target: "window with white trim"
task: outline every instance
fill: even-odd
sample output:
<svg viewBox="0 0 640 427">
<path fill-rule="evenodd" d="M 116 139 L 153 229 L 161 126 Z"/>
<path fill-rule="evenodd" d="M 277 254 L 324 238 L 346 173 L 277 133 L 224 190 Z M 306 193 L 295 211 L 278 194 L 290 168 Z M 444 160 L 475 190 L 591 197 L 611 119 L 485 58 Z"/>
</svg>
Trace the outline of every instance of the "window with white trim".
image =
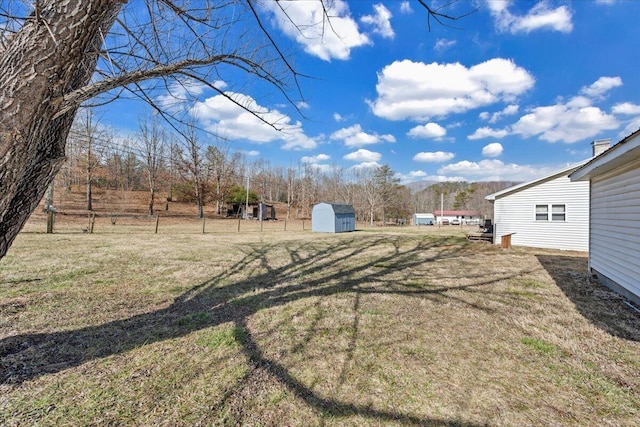
<svg viewBox="0 0 640 427">
<path fill-rule="evenodd" d="M 553 204 L 551 212 L 552 212 L 552 216 L 551 217 L 552 221 L 565 221 L 566 219 L 566 206 L 563 204 L 559 204 L 557 205 Z"/>
<path fill-rule="evenodd" d="M 548 205 L 536 205 L 535 216 L 536 221 L 548 221 Z"/>
<path fill-rule="evenodd" d="M 548 221 L 561 222 L 566 221 L 566 204 L 536 204 L 535 207 L 535 221 Z"/>
</svg>

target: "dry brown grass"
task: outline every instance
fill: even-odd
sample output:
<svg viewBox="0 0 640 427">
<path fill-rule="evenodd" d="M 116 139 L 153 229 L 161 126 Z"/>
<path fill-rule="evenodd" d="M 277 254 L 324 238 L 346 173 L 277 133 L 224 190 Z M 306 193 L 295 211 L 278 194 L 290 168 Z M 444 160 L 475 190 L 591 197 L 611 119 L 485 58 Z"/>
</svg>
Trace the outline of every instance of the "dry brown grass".
<svg viewBox="0 0 640 427">
<path fill-rule="evenodd" d="M 315 234 L 301 229 L 240 232 L 214 229 L 206 234 L 176 224 L 172 232 L 156 234 L 125 224 L 113 226 L 130 231 L 56 234 L 22 233 L 0 267 L 0 424 L 5 425 L 477 425 L 637 425 L 640 413 L 640 315 L 587 276 L 585 254 L 524 249 L 504 250 L 485 244 L 468 243 L 459 228 L 379 228 L 338 235 Z"/>
</svg>

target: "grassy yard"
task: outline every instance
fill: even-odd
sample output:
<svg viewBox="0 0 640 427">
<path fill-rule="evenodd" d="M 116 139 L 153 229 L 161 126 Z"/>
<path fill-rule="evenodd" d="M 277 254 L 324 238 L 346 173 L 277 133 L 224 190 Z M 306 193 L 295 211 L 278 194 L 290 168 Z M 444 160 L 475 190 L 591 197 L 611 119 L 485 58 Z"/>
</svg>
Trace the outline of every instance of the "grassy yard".
<svg viewBox="0 0 640 427">
<path fill-rule="evenodd" d="M 460 229 L 414 228 L 379 228 L 338 235 L 313 234 L 309 230 L 200 233 L 153 234 L 146 229 L 145 233 L 59 234 L 22 233 L 0 266 L 0 425 L 200 425 L 241 426 L 388 425 L 526 426 L 554 425 L 635 426 L 640 418 L 640 316 L 615 295 L 587 277 L 585 254 L 525 249 L 502 250 L 487 244 L 466 242 Z"/>
</svg>

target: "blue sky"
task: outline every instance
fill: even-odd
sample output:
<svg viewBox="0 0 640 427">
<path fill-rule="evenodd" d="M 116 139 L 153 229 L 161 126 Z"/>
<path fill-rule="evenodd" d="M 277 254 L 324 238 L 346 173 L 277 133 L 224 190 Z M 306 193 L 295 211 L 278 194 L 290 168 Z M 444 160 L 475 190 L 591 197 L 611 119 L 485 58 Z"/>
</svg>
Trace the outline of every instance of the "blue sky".
<svg viewBox="0 0 640 427">
<path fill-rule="evenodd" d="M 318 27 L 304 25 L 318 22 L 319 2 L 312 1 L 282 2 L 289 16 L 306 30 L 294 31 L 273 2 L 264 2 L 261 11 L 275 38 L 291 54 L 297 70 L 315 78 L 301 79 L 304 101 L 298 104 L 305 117 L 301 117 L 291 105 L 262 92 L 261 85 L 238 85 L 224 80 L 215 85 L 285 127 L 287 132 L 276 133 L 210 90 L 195 86 L 192 93 L 197 99 L 190 106 L 191 115 L 203 126 L 228 139 L 232 148 L 246 153 L 249 159 L 263 158 L 275 165 L 289 166 L 307 162 L 324 171 L 334 165 L 347 169 L 388 164 L 403 182 L 460 180 L 475 181 L 498 180 L 521 181 L 533 179 L 590 157 L 592 140 L 611 137 L 613 144 L 640 127 L 640 0 L 460 1 L 446 11 L 453 15 L 464 13 L 478 5 L 480 10 L 448 27 L 433 22 L 429 32 L 425 13 L 417 1 L 333 1 L 331 10 L 333 30 L 318 34 Z M 111 104 L 103 115 L 108 124 L 124 133 L 135 130 L 136 120 L 122 120 L 114 112 L 139 114 L 139 107 Z"/>
</svg>

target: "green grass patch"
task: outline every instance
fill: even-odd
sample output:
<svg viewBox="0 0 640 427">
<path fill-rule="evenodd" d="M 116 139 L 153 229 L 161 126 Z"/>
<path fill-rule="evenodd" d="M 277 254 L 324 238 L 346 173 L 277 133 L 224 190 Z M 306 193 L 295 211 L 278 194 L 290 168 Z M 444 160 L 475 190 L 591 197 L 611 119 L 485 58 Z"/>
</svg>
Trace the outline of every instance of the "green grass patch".
<svg viewBox="0 0 640 427">
<path fill-rule="evenodd" d="M 536 280 L 528 279 L 520 279 L 517 281 L 517 285 L 521 286 L 528 289 L 544 289 L 548 287 L 547 285 Z"/>
<path fill-rule="evenodd" d="M 520 341 L 521 343 L 530 348 L 541 354 L 552 356 L 557 356 L 562 355 L 563 352 L 554 344 L 544 340 L 536 338 L 530 337 L 523 337 Z"/>
<path fill-rule="evenodd" d="M 515 296 L 522 297 L 530 299 L 534 299 L 538 297 L 538 295 L 532 292 L 524 290 L 516 289 L 507 289 L 506 292 L 507 294 Z"/>
<path fill-rule="evenodd" d="M 211 314 L 207 312 L 198 312 L 185 315 L 178 319 L 177 324 L 182 327 L 193 328 L 200 326 L 209 324 L 212 319 Z"/>
<path fill-rule="evenodd" d="M 235 326 L 233 327 L 221 327 L 205 330 L 198 334 L 197 344 L 206 347 L 213 349 L 228 347 L 233 348 L 239 347 L 243 343 L 246 338 L 247 334 L 245 329 L 240 327 Z"/>
</svg>

